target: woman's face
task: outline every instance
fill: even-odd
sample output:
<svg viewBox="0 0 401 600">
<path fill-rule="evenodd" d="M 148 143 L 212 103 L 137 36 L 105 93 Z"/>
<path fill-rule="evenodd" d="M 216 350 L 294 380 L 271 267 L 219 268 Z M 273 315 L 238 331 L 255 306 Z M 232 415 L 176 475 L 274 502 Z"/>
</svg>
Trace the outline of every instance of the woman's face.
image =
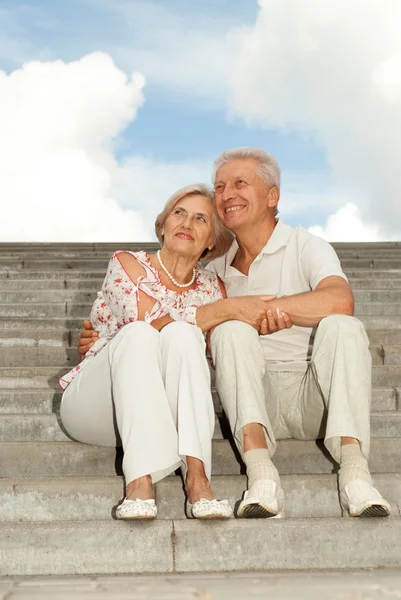
<svg viewBox="0 0 401 600">
<path fill-rule="evenodd" d="M 214 208 L 210 199 L 200 195 L 191 195 L 184 198 L 176 203 L 170 214 L 166 220 L 162 232 L 164 236 L 164 244 L 169 250 L 192 256 L 200 256 L 206 248 L 212 249 L 214 242 Z"/>
</svg>

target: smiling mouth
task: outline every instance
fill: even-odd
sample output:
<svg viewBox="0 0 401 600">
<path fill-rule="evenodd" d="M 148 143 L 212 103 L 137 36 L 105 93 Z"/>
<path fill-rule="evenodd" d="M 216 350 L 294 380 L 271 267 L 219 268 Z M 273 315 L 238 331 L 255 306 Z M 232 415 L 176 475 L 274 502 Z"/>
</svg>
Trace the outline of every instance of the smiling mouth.
<svg viewBox="0 0 401 600">
<path fill-rule="evenodd" d="M 238 205 L 234 206 L 232 206 L 225 209 L 224 212 L 227 213 L 228 213 L 241 210 L 245 207 L 244 206 Z"/>
<path fill-rule="evenodd" d="M 193 241 L 193 237 L 188 234 L 185 234 L 180 232 L 176 234 L 176 237 L 180 237 L 178 238 L 191 241 Z"/>
</svg>

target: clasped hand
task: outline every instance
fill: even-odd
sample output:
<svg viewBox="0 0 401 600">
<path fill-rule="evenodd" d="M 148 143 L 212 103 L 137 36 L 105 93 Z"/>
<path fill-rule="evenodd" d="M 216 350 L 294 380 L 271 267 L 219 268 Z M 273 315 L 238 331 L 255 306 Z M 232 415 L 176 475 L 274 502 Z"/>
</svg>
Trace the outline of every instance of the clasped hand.
<svg viewBox="0 0 401 600">
<path fill-rule="evenodd" d="M 272 306 L 272 301 L 276 300 L 276 296 L 258 296 L 248 296 L 232 298 L 233 305 L 237 320 L 241 320 L 247 323 L 259 331 L 260 335 L 264 335 L 271 334 L 284 329 L 288 329 L 292 327 L 293 323 L 289 315 L 284 312 L 280 309 Z"/>
</svg>

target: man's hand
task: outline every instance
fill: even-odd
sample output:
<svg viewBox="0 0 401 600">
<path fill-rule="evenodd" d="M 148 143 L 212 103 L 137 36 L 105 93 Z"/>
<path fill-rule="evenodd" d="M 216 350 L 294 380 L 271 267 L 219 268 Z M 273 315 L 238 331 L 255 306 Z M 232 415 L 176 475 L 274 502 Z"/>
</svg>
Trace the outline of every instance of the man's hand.
<svg viewBox="0 0 401 600">
<path fill-rule="evenodd" d="M 277 302 L 276 296 L 258 296 L 249 296 L 229 298 L 232 305 L 233 313 L 232 318 L 236 320 L 240 320 L 247 323 L 257 329 L 261 335 L 271 334 L 283 329 L 291 328 L 293 324 L 289 316 L 278 308 L 273 309 L 270 302 L 274 301 Z"/>
<path fill-rule="evenodd" d="M 265 335 L 269 334 L 274 333 L 281 330 L 291 328 L 293 325 L 291 318 L 285 313 L 278 308 L 274 309 L 269 308 L 267 311 L 266 318 L 262 320 L 261 326 L 259 330 L 260 335 Z"/>
<path fill-rule="evenodd" d="M 82 360 L 84 359 L 86 354 L 93 345 L 98 339 L 98 332 L 93 329 L 92 324 L 88 319 L 83 322 L 83 329 L 79 331 L 78 338 L 78 351 Z"/>
</svg>

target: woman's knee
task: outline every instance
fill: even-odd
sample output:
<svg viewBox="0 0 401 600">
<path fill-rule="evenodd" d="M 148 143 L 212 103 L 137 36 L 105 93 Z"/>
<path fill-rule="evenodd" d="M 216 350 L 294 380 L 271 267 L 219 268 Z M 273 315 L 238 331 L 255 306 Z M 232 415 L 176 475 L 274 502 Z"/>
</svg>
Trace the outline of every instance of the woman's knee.
<svg viewBox="0 0 401 600">
<path fill-rule="evenodd" d="M 143 339 L 153 338 L 158 339 L 158 331 L 148 323 L 141 321 L 134 321 L 123 326 L 123 328 L 119 331 L 118 336 L 123 337 L 138 339 L 145 340 Z"/>
<path fill-rule="evenodd" d="M 174 321 L 163 328 L 160 333 L 161 339 L 162 342 L 177 343 L 181 347 L 198 343 L 203 341 L 203 336 L 200 329 L 194 325 L 192 325 L 183 321 Z"/>
</svg>

